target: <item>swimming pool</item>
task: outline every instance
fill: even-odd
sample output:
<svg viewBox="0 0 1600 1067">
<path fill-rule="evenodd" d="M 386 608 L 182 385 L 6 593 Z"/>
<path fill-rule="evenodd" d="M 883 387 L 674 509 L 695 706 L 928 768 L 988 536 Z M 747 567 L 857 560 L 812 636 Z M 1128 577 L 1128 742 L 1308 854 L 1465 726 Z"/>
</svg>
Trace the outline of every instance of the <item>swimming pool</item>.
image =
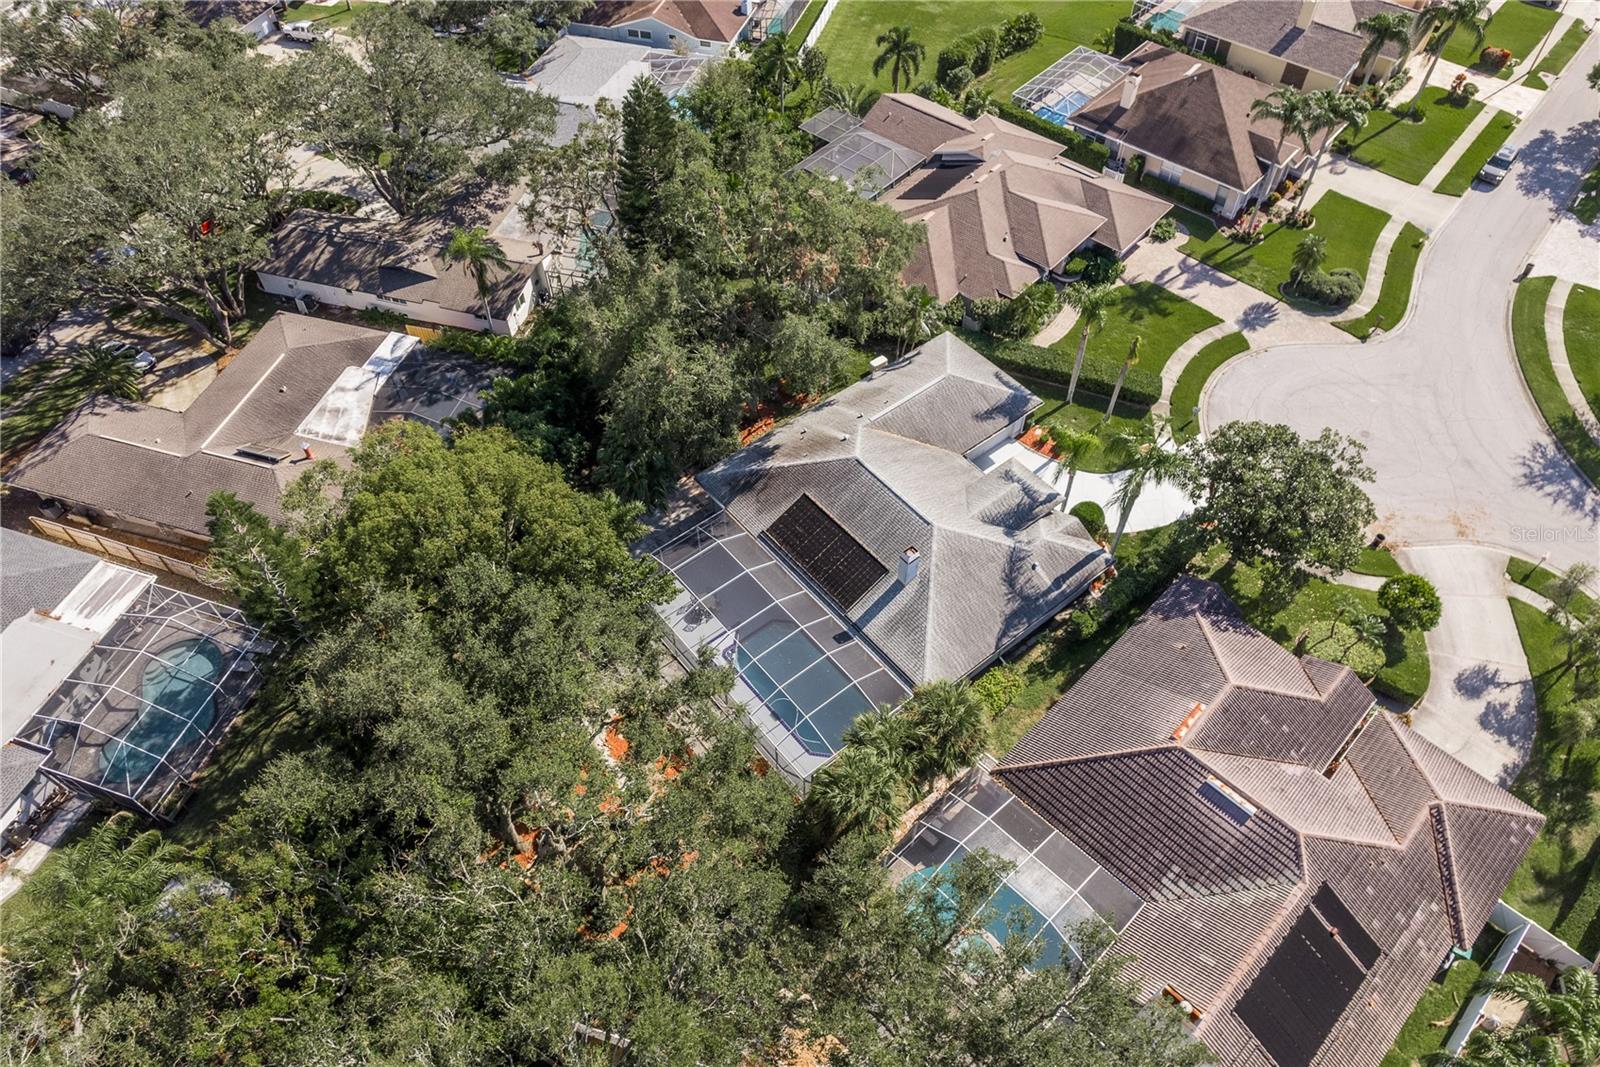
<svg viewBox="0 0 1600 1067">
<path fill-rule="evenodd" d="M 1149 29 L 1170 32 L 1175 34 L 1180 31 L 1183 19 L 1181 14 L 1174 10 L 1169 9 L 1161 12 L 1151 18 L 1148 24 Z"/>
<path fill-rule="evenodd" d="M 138 785 L 155 770 L 163 758 L 199 740 L 215 719 L 214 686 L 222 674 L 223 652 L 214 642 L 205 638 L 194 638 L 174 643 L 145 665 L 140 682 L 140 695 L 146 704 L 129 729 L 106 743 L 100 757 L 104 780 Z"/>
</svg>

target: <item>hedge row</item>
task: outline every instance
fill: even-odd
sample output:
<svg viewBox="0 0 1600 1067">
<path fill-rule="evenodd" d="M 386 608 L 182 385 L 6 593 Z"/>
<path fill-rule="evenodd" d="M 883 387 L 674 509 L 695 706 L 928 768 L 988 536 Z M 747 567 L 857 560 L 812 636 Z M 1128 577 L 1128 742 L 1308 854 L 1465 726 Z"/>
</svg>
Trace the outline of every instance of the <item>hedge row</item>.
<svg viewBox="0 0 1600 1067">
<path fill-rule="evenodd" d="M 1089 638 L 1102 628 L 1129 611 L 1142 606 L 1179 574 L 1204 544 L 1204 535 L 1185 519 L 1143 534 L 1143 541 L 1136 552 L 1119 561 L 1117 576 L 1110 581 L 1098 598 L 1082 600 L 1067 616 L 1065 627 L 1068 636 L 1081 640 Z"/>
<path fill-rule="evenodd" d="M 1123 57 L 1144 42 L 1154 42 L 1170 49 L 1186 53 L 1204 61 L 1219 65 L 1221 61 L 1215 56 L 1195 52 L 1176 35 L 1169 31 L 1152 29 L 1138 23 L 1128 16 L 1116 22 L 1113 35 L 1113 55 Z"/>
<path fill-rule="evenodd" d="M 1063 155 L 1097 172 L 1101 171 L 1109 160 L 1110 152 L 1108 146 L 1044 119 L 1009 101 L 997 101 L 997 109 L 1000 117 L 1017 125 L 1058 142 L 1064 146 Z"/>
<path fill-rule="evenodd" d="M 1136 186 L 1163 197 L 1204 216 L 1213 215 L 1214 204 L 1213 199 L 1165 180 L 1141 169 L 1137 176 Z"/>
<path fill-rule="evenodd" d="M 1010 341 L 993 348 L 987 358 L 1006 371 L 1065 386 L 1070 383 L 1076 351 L 1075 345 L 1067 351 L 1041 347 L 1020 341 Z M 1122 360 L 1087 353 L 1078 380 L 1078 389 L 1109 398 L 1122 367 Z M 1136 366 L 1129 369 L 1118 402 L 1135 407 L 1149 407 L 1160 399 L 1163 384 L 1159 375 Z"/>
</svg>

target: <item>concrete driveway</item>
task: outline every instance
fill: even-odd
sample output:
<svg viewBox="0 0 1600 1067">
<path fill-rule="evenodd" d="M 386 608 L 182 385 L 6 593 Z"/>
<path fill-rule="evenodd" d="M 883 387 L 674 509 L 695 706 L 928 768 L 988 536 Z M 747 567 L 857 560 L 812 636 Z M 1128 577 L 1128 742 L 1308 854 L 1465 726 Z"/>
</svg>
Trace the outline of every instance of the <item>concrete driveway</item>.
<svg viewBox="0 0 1600 1067">
<path fill-rule="evenodd" d="M 1225 365 L 1207 390 L 1201 419 L 1208 428 L 1239 418 L 1283 422 L 1308 435 L 1331 426 L 1364 441 L 1377 478 L 1369 490 L 1379 511 L 1379 526 L 1402 544 L 1479 543 L 1530 558 L 1549 553 L 1552 568 L 1600 559 L 1600 497 L 1551 438 L 1525 390 L 1508 331 L 1513 279 L 1569 200 L 1600 148 L 1597 96 L 1579 76 L 1560 79 L 1511 139 L 1524 150 L 1510 177 L 1499 188 L 1471 190 L 1423 251 L 1412 312 L 1397 329 L 1366 345 L 1293 344 L 1239 357 Z M 1572 70 L 1586 70 L 1600 58 L 1600 33 L 1572 59 Z"/>
<path fill-rule="evenodd" d="M 1506 552 L 1470 545 L 1454 545 L 1400 550 L 1396 555 L 1403 568 L 1428 578 L 1439 591 L 1443 608 L 1440 625 L 1426 636 L 1432 684 L 1412 723 L 1419 733 L 1487 778 L 1508 786 L 1531 753 L 1536 723 L 1536 703 L 1532 681 L 1507 599 Z"/>
</svg>

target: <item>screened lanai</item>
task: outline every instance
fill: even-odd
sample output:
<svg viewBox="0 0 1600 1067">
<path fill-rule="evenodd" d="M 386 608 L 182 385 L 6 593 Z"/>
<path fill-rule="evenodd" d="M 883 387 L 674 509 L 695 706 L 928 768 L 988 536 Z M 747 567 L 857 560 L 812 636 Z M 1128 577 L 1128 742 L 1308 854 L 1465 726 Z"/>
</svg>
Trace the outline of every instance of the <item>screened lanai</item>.
<svg viewBox="0 0 1600 1067">
<path fill-rule="evenodd" d="M 192 777 L 208 759 L 232 719 L 249 701 L 261 683 L 258 663 L 273 647 L 236 609 L 152 583 L 144 588 L 18 734 L 17 741 L 49 753 L 41 769 L 72 788 L 111 799 L 160 820 L 179 803 Z"/>
<path fill-rule="evenodd" d="M 1108 55 L 1079 45 L 1014 92 L 1013 99 L 1016 104 L 1059 126 L 1066 126 L 1068 118 L 1122 78 L 1131 68 Z"/>
</svg>

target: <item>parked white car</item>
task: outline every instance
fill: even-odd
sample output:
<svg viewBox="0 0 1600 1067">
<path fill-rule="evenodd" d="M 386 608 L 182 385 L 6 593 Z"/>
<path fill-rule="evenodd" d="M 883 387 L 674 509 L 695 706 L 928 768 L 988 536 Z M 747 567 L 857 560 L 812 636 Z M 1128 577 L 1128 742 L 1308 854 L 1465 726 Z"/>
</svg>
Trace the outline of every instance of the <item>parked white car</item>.
<svg viewBox="0 0 1600 1067">
<path fill-rule="evenodd" d="M 155 356 L 148 351 L 140 349 L 128 341 L 114 341 L 103 346 L 105 351 L 131 359 L 139 373 L 147 373 L 155 367 L 157 360 Z"/>
<path fill-rule="evenodd" d="M 330 40 L 333 35 L 332 29 L 317 27 L 311 20 L 301 20 L 283 24 L 283 36 L 287 39 L 309 44 L 314 44 L 321 41 Z"/>
</svg>

